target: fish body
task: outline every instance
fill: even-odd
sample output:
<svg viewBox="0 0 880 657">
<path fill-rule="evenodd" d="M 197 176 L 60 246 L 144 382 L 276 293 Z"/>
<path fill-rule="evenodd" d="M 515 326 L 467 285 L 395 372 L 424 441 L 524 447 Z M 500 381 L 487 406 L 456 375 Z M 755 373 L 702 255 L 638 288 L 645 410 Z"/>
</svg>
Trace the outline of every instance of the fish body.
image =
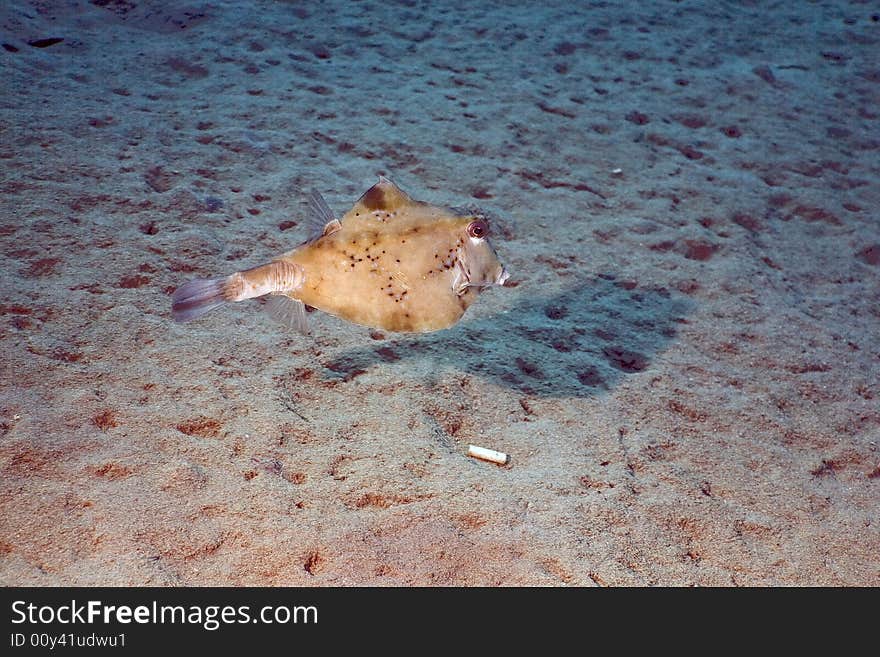
<svg viewBox="0 0 880 657">
<path fill-rule="evenodd" d="M 220 279 L 197 279 L 186 284 L 174 292 L 172 310 L 176 320 L 185 322 L 225 303 L 269 294 L 271 313 L 285 323 L 305 331 L 304 304 L 366 327 L 396 332 L 430 332 L 455 325 L 484 288 L 504 284 L 508 276 L 488 241 L 488 225 L 483 217 L 413 200 L 385 177 L 367 191 L 340 220 L 335 219 L 319 195 L 313 201 L 323 226 L 319 235 L 265 265 Z"/>
</svg>

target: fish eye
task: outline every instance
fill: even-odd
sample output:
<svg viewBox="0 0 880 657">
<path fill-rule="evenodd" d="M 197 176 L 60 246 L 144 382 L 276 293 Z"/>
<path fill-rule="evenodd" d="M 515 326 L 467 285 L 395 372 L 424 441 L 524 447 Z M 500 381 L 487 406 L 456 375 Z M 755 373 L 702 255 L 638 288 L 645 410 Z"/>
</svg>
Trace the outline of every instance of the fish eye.
<svg viewBox="0 0 880 657">
<path fill-rule="evenodd" d="M 467 228 L 468 235 L 473 238 L 480 239 L 486 237 L 489 231 L 487 223 L 481 219 L 476 219 L 469 224 Z"/>
</svg>

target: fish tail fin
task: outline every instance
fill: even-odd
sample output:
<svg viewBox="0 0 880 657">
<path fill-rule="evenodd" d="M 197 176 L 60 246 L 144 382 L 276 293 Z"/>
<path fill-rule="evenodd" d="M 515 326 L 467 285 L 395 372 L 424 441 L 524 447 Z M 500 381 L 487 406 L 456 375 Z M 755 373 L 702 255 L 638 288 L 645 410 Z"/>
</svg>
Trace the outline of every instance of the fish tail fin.
<svg viewBox="0 0 880 657">
<path fill-rule="evenodd" d="M 234 299 L 230 293 L 230 277 L 210 279 L 193 279 L 176 289 L 172 296 L 172 314 L 175 321 L 180 322 L 187 322 L 193 320 L 214 309 Z"/>
<path fill-rule="evenodd" d="M 279 260 L 221 278 L 191 280 L 180 287 L 172 294 L 172 314 L 176 322 L 188 322 L 228 302 L 240 301 L 278 292 L 284 293 L 296 290 L 303 285 L 305 274 L 301 265 Z M 299 320 L 293 324 L 299 326 Z"/>
</svg>

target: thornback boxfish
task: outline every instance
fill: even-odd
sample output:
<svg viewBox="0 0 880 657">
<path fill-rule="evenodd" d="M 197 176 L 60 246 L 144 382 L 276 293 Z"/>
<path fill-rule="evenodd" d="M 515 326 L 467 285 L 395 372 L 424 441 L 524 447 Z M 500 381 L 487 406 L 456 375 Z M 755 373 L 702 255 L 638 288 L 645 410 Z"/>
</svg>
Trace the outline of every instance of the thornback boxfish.
<svg viewBox="0 0 880 657">
<path fill-rule="evenodd" d="M 179 323 L 192 320 L 224 304 L 268 295 L 268 310 L 277 320 L 306 333 L 306 305 L 363 326 L 395 332 L 430 332 L 454 326 L 484 288 L 503 285 L 509 277 L 488 240 L 489 226 L 486 217 L 413 200 L 390 180 L 381 176 L 379 182 L 365 192 L 343 217 L 337 220 L 319 193 L 313 192 L 310 201 L 313 225 L 320 227 L 314 236 L 296 248 L 263 265 L 219 278 L 191 280 L 180 287 L 172 295 L 172 315 Z"/>
</svg>

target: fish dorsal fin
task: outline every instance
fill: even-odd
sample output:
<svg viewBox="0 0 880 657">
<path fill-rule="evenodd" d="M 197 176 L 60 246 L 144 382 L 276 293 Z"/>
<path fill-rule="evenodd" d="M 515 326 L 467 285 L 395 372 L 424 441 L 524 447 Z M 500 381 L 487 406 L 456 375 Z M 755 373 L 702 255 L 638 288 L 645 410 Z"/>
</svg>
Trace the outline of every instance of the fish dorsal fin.
<svg viewBox="0 0 880 657">
<path fill-rule="evenodd" d="M 411 198 L 396 185 L 384 176 L 380 176 L 379 181 L 363 194 L 354 205 L 353 210 L 361 215 L 378 211 L 395 212 L 403 208 L 420 204 Z"/>
<path fill-rule="evenodd" d="M 318 190 L 312 190 L 309 195 L 308 203 L 309 209 L 308 221 L 309 231 L 309 242 L 315 241 L 321 237 L 328 235 L 341 229 L 341 223 L 335 217 L 332 211 Z"/>
</svg>

